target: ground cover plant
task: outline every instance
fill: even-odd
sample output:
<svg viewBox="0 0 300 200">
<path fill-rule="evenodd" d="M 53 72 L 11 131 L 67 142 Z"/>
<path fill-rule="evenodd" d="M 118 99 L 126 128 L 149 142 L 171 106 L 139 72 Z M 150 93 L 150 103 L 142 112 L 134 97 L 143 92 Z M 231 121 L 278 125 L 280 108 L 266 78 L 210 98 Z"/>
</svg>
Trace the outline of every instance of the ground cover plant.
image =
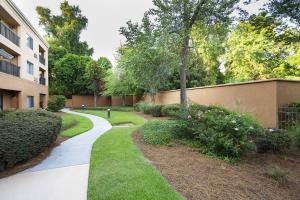
<svg viewBox="0 0 300 200">
<path fill-rule="evenodd" d="M 61 135 L 65 137 L 72 137 L 78 135 L 87 131 L 93 128 L 93 124 L 91 120 L 85 117 L 77 115 L 63 113 L 62 115 L 61 113 L 62 122 L 62 126 L 60 134 Z"/>
<path fill-rule="evenodd" d="M 188 110 L 188 118 L 178 118 L 175 123 L 168 123 L 169 126 L 173 126 L 173 128 L 160 128 L 165 125 L 163 122 L 159 122 L 146 124 L 140 129 L 142 138 L 147 142 L 151 144 L 157 144 L 157 141 L 160 141 L 163 136 L 168 137 L 161 144 L 170 142 L 171 138 L 176 138 L 190 141 L 194 146 L 200 149 L 203 153 L 227 160 L 239 159 L 244 153 L 250 150 L 254 150 L 256 146 L 254 142 L 256 137 L 260 136 L 264 137 L 264 129 L 253 119 L 247 115 L 234 112 L 221 107 L 213 106 L 191 105 Z"/>
<path fill-rule="evenodd" d="M 50 112 L 40 110 L 38 111 L 28 110 L 24 111 L 20 110 L 21 111 L 16 111 L 4 113 L 0 115 L 0 171 L 14 166 L 19 163 L 24 162 L 36 156 L 46 150 L 50 145 L 54 143 L 60 131 L 61 125 L 61 118 Z"/>
<path fill-rule="evenodd" d="M 108 119 L 107 112 L 108 111 L 90 110 L 85 110 L 75 109 L 74 111 L 83 113 L 95 115 L 103 118 L 108 120 L 112 125 L 116 125 L 128 123 L 132 123 L 135 125 L 140 125 L 144 124 L 146 120 L 143 118 L 131 112 L 113 111 L 111 111 L 111 118 Z"/>
</svg>

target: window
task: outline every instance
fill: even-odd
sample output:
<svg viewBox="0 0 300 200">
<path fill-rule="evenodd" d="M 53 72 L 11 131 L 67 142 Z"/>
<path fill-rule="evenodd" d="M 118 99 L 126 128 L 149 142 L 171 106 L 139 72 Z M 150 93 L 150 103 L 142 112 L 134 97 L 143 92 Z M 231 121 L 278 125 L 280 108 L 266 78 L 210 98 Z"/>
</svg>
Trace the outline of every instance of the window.
<svg viewBox="0 0 300 200">
<path fill-rule="evenodd" d="M 33 41 L 32 36 L 31 38 L 28 34 L 27 36 L 27 47 L 28 47 L 33 50 Z"/>
<path fill-rule="evenodd" d="M 32 96 L 27 96 L 27 107 L 29 108 L 33 108 L 34 106 L 34 97 Z"/>
<path fill-rule="evenodd" d="M 33 75 L 33 64 L 31 62 L 27 61 L 27 72 L 32 75 Z"/>
</svg>

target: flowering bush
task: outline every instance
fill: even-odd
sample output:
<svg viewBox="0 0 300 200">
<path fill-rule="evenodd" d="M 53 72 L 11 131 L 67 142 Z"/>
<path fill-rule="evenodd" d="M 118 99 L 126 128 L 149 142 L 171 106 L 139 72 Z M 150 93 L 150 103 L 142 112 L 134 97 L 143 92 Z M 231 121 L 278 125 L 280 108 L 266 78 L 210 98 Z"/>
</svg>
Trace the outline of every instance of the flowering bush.
<svg viewBox="0 0 300 200">
<path fill-rule="evenodd" d="M 256 137 L 264 134 L 264 129 L 253 119 L 247 115 L 234 112 L 221 107 L 213 106 L 191 105 L 189 108 L 189 114 L 188 119 L 183 119 L 183 125 L 185 136 L 194 139 L 197 143 L 202 152 L 224 158 L 239 158 L 242 154 L 248 150 L 255 149 L 255 145 L 254 140 Z"/>
</svg>

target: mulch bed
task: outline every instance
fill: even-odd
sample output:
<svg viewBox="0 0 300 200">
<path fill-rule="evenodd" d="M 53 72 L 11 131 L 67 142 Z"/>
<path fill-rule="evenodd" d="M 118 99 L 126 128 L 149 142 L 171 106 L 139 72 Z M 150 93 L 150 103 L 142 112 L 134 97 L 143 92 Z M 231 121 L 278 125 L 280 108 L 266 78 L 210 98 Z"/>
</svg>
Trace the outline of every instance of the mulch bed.
<svg viewBox="0 0 300 200">
<path fill-rule="evenodd" d="M 235 165 L 228 164 L 220 160 L 214 159 L 200 153 L 196 150 L 181 144 L 176 143 L 171 146 L 156 146 L 145 144 L 142 140 L 137 132 L 133 136 L 134 140 L 146 157 L 154 165 L 176 190 L 188 199 L 194 200 L 207 199 L 243 199 L 298 200 L 300 199 L 300 153 L 296 152 L 285 154 L 253 154 L 245 156 L 239 164 Z M 291 170 L 291 174 L 288 179 L 288 183 L 281 184 L 265 175 L 270 166 L 275 165 Z"/>
<path fill-rule="evenodd" d="M 22 171 L 23 171 L 36 165 L 43 161 L 43 160 L 49 156 L 52 151 L 54 147 L 59 146 L 62 142 L 67 140 L 69 138 L 61 136 L 58 136 L 57 139 L 53 145 L 52 145 L 43 152 L 34 158 L 24 163 L 17 164 L 17 165 L 4 171 L 0 172 L 0 178 L 2 178 L 10 176 Z"/>
</svg>

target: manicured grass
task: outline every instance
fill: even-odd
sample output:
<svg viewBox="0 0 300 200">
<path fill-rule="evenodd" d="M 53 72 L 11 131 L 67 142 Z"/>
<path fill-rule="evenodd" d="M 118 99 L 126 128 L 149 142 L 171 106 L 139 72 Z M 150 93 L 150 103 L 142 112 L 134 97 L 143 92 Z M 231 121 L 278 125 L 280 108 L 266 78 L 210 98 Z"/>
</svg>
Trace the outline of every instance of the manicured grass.
<svg viewBox="0 0 300 200">
<path fill-rule="evenodd" d="M 143 200 L 171 200 L 182 199 L 182 197 L 177 193 L 175 191 L 152 165 L 147 161 L 134 143 L 131 135 L 135 128 L 113 128 L 95 142 L 92 153 L 91 160 L 89 183 L 88 196 L 88 200 L 134 200 L 138 199 Z M 118 118 L 124 114 L 122 113 Z"/>
<path fill-rule="evenodd" d="M 111 113 L 111 118 L 109 119 L 107 119 L 107 111 L 91 110 L 80 110 L 78 109 L 73 111 L 84 113 L 95 115 L 106 119 L 113 125 L 116 125 L 126 123 L 132 123 L 136 125 L 140 125 L 144 124 L 146 120 L 142 117 L 139 116 L 132 112 L 113 111 Z"/>
<path fill-rule="evenodd" d="M 62 130 L 60 134 L 61 135 L 67 137 L 72 137 L 78 135 L 87 131 L 93 128 L 93 124 L 91 120 L 85 117 L 80 116 L 76 115 L 63 113 L 61 116 L 62 118 Z"/>
</svg>

